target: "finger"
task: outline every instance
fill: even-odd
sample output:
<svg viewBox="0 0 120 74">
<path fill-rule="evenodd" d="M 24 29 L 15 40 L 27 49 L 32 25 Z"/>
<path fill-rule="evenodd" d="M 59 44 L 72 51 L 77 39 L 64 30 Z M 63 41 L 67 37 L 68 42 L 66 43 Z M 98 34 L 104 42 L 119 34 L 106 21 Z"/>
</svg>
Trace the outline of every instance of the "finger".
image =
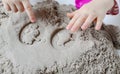
<svg viewBox="0 0 120 74">
<path fill-rule="evenodd" d="M 67 15 L 70 19 L 71 18 L 76 14 L 77 10 L 71 13 L 67 13 Z"/>
<path fill-rule="evenodd" d="M 5 3 L 4 4 L 4 8 L 8 10 L 6 11 L 11 11 L 11 9 L 9 5 Z"/>
<path fill-rule="evenodd" d="M 81 26 L 82 30 L 85 30 L 89 27 L 96 17 L 97 16 L 92 15 L 89 15 L 84 24 Z"/>
<path fill-rule="evenodd" d="M 35 16 L 33 12 L 32 8 L 29 1 L 27 0 L 23 0 L 22 2 L 25 9 L 27 13 L 29 18 L 30 18 L 31 22 L 35 22 L 36 21 Z"/>
<path fill-rule="evenodd" d="M 70 30 L 74 24 L 77 19 L 78 19 L 79 15 L 80 14 L 76 14 L 71 20 L 66 28 L 66 29 Z"/>
<path fill-rule="evenodd" d="M 10 7 L 12 11 L 16 13 L 18 10 L 15 4 L 10 4 Z"/>
<path fill-rule="evenodd" d="M 17 6 L 18 11 L 23 12 L 24 11 L 24 7 L 22 3 L 17 1 L 16 4 L 16 8 Z"/>
<path fill-rule="evenodd" d="M 79 16 L 78 20 L 76 21 L 71 30 L 73 32 L 78 31 L 78 30 L 82 25 L 85 21 L 87 17 L 88 16 Z"/>
<path fill-rule="evenodd" d="M 97 23 L 95 27 L 96 30 L 100 30 L 103 22 L 102 23 L 102 19 L 98 18 L 100 19 L 97 19 Z"/>
</svg>

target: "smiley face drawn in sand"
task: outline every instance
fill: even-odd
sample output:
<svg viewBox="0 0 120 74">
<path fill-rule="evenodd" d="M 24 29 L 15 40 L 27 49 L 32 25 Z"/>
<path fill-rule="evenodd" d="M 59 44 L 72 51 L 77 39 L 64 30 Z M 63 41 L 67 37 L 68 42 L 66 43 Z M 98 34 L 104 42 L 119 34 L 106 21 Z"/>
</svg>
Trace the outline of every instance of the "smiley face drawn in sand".
<svg viewBox="0 0 120 74">
<path fill-rule="evenodd" d="M 21 42 L 26 44 L 31 45 L 35 42 L 37 38 L 40 34 L 40 31 L 38 30 L 39 26 L 35 24 L 30 24 L 28 25 L 21 30 L 20 36 L 20 40 Z"/>
</svg>

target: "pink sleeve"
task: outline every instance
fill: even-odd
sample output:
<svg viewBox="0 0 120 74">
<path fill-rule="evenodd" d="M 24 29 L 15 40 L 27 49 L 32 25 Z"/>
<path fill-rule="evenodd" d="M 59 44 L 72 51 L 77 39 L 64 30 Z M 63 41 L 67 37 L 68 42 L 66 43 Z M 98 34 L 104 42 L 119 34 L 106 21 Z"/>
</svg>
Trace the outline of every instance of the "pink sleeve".
<svg viewBox="0 0 120 74">
<path fill-rule="evenodd" d="M 92 0 L 75 0 L 75 5 L 77 9 L 81 8 L 83 5 L 88 3 Z"/>
<path fill-rule="evenodd" d="M 109 15 L 117 15 L 119 12 L 119 8 L 117 3 L 116 0 L 114 0 L 114 6 L 106 13 Z"/>
</svg>

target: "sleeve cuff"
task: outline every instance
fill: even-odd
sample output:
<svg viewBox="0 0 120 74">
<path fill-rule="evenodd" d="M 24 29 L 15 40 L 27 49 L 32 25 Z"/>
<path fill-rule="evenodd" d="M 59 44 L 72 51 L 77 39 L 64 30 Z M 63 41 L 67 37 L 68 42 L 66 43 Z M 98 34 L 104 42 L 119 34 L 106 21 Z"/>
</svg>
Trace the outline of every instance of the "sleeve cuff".
<svg viewBox="0 0 120 74">
<path fill-rule="evenodd" d="M 117 15 L 119 12 L 119 7 L 116 1 L 117 0 L 114 0 L 114 5 L 107 13 L 107 15 Z"/>
</svg>

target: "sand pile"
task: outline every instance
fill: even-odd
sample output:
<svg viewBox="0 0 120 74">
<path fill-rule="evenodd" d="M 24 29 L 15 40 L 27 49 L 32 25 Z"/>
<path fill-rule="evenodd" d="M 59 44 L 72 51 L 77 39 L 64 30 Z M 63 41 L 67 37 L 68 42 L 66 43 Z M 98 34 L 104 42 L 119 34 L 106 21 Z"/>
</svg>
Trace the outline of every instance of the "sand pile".
<svg viewBox="0 0 120 74">
<path fill-rule="evenodd" d="M 83 31 L 79 30 L 79 31 L 75 33 L 71 33 L 71 32 L 65 29 L 70 20 L 66 15 L 67 12 L 71 12 L 75 10 L 74 6 L 68 5 L 59 5 L 56 1 L 48 0 L 49 1 L 44 1 L 39 3 L 34 6 L 33 5 L 34 13 L 35 13 L 37 18 L 37 22 L 33 23 L 31 23 L 26 13 L 18 13 L 16 14 L 8 13 L 2 8 L 4 7 L 0 7 L 0 74 L 120 74 L 120 58 L 115 52 L 116 49 L 120 47 L 120 31 L 119 27 L 114 26 L 110 25 L 106 26 L 105 25 L 101 28 L 103 29 L 99 31 L 94 30 L 94 27 L 91 27 L 85 31 Z"/>
</svg>

